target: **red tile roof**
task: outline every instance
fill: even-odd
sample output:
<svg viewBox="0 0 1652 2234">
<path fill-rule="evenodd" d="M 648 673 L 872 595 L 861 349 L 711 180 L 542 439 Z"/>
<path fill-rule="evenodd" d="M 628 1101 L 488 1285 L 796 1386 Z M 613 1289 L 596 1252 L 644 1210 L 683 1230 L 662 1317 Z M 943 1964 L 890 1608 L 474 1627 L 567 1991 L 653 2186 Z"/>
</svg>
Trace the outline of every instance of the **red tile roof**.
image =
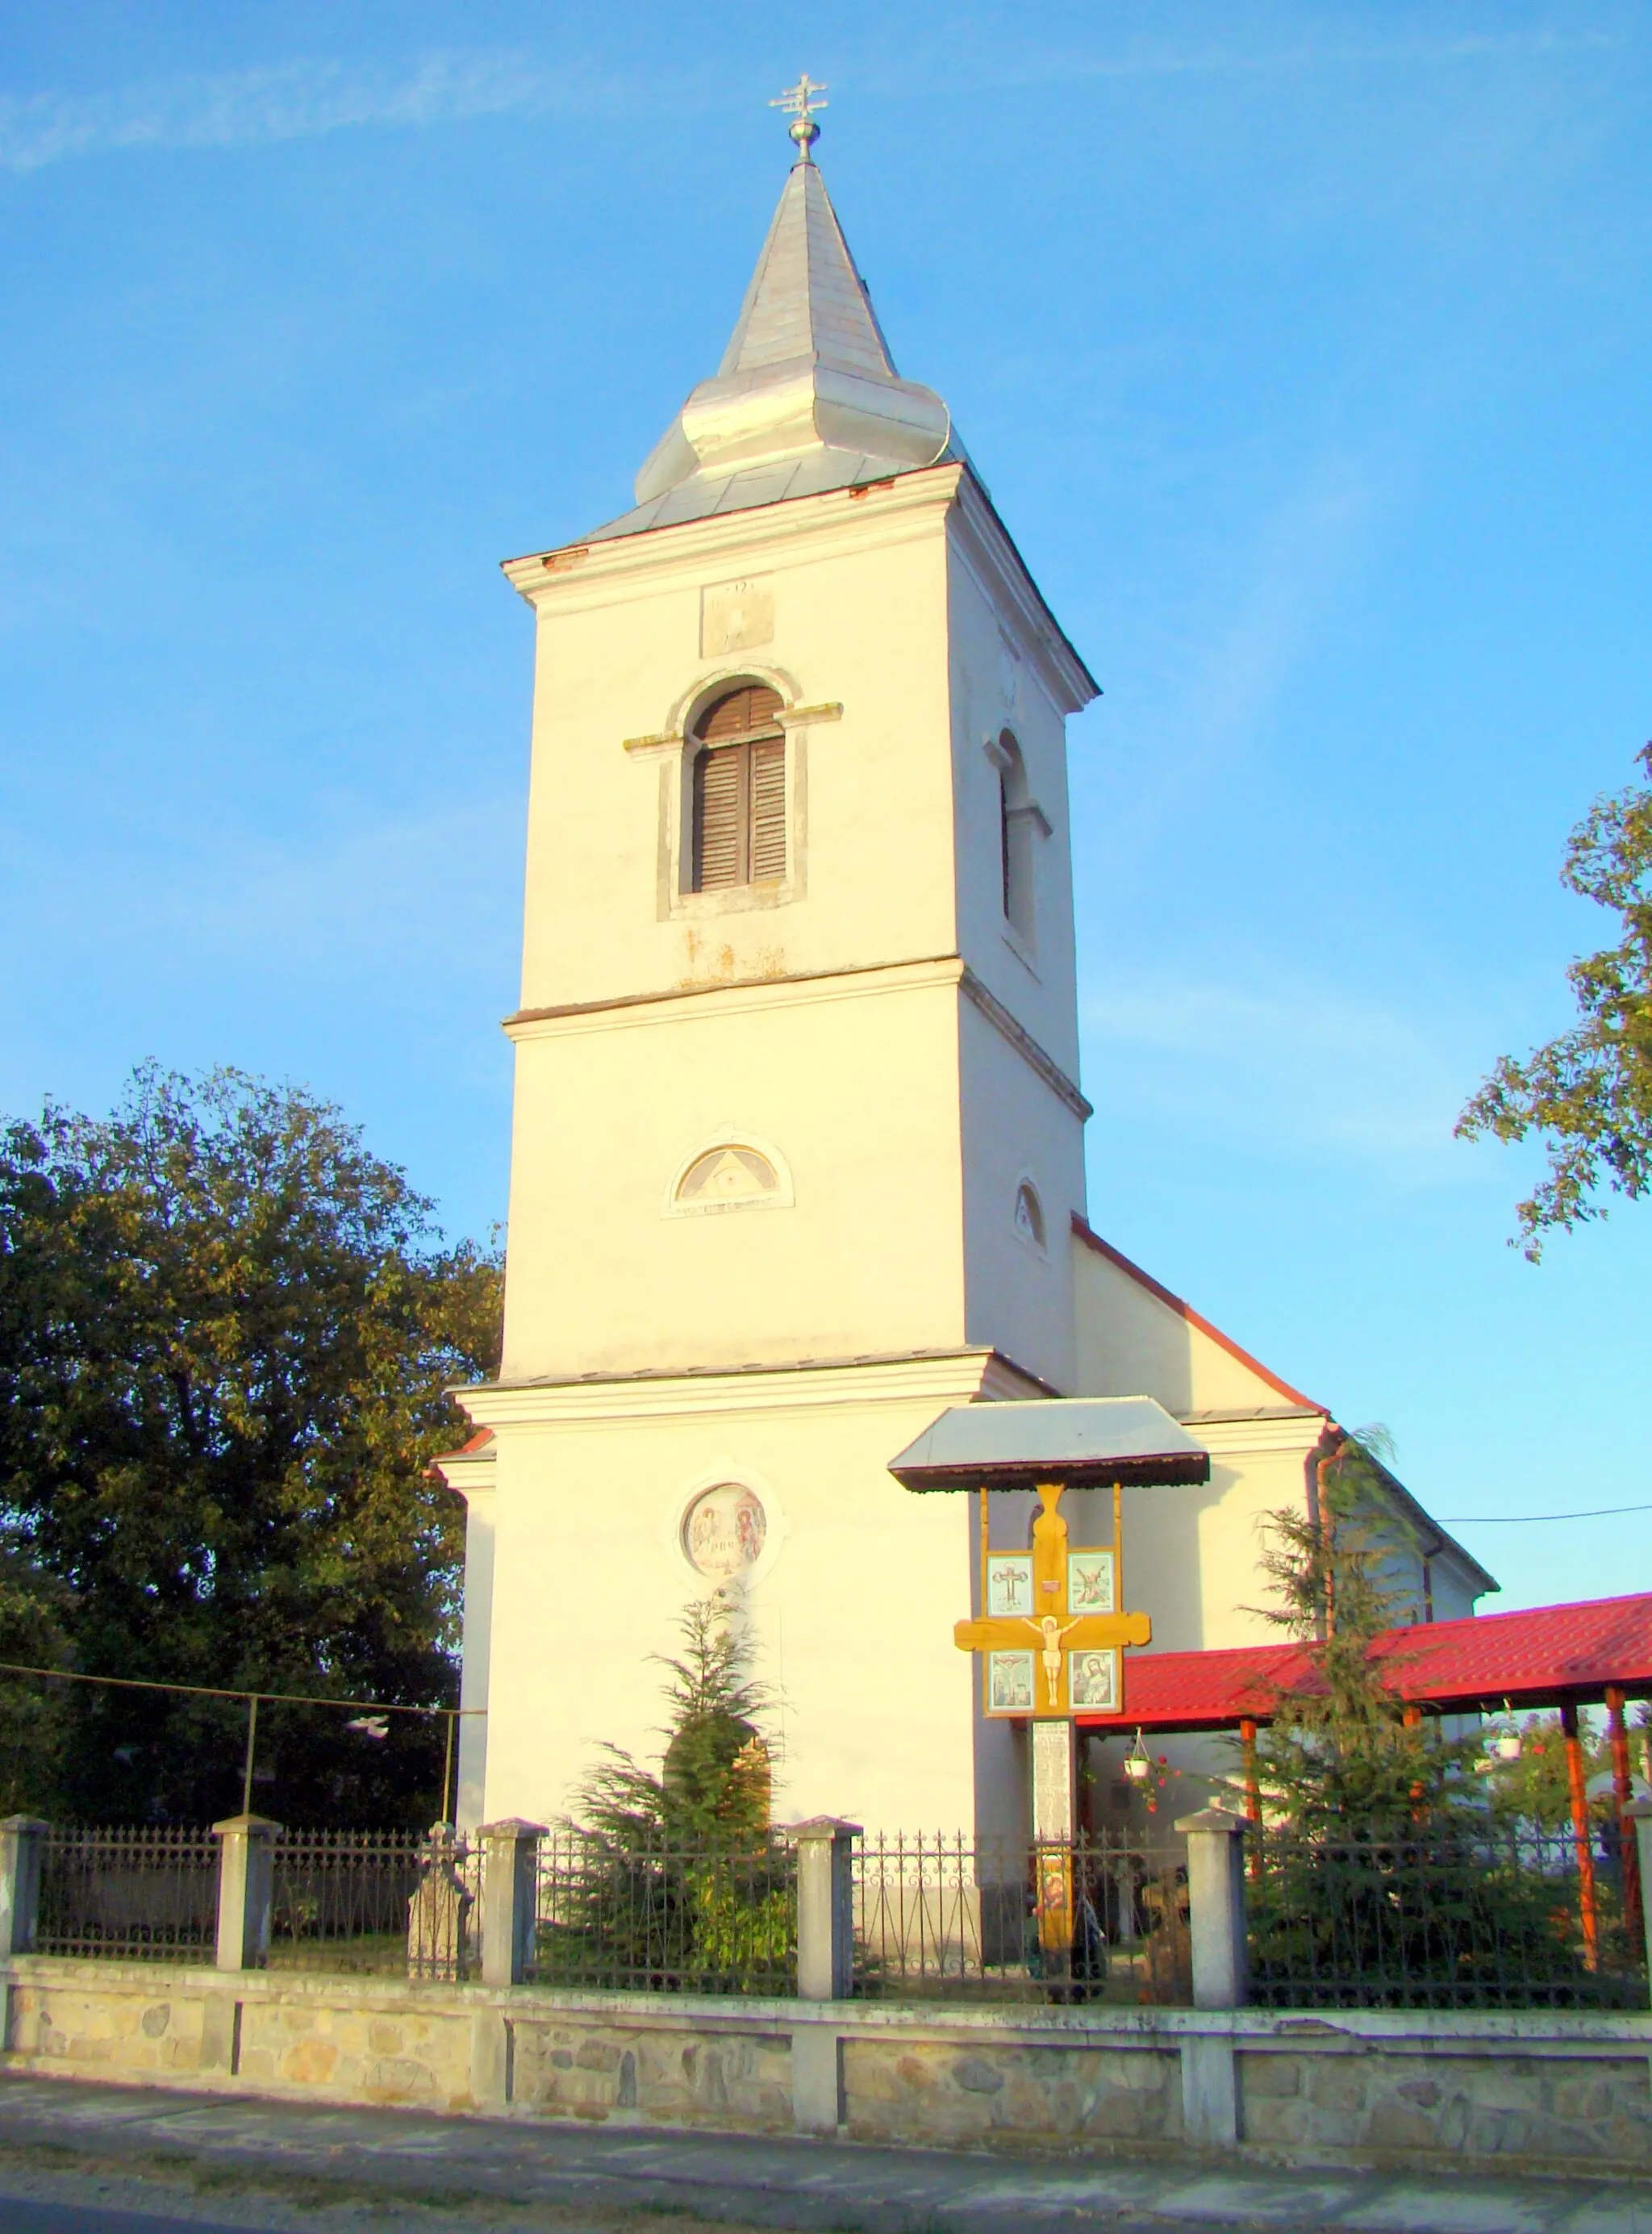
<svg viewBox="0 0 1652 2234">
<path fill-rule="evenodd" d="M 429 1472 L 447 1462 L 475 1454 L 494 1440 L 494 1429 L 484 1426 L 473 1434 L 463 1446 L 455 1450 L 438 1454 L 431 1462 Z"/>
<path fill-rule="evenodd" d="M 1376 1643 L 1391 1687 L 1401 1698 L 1445 1709 L 1499 1707 L 1505 1699 L 1526 1707 L 1600 1697 L 1609 1683 L 1637 1695 L 1652 1695 L 1652 1594 L 1639 1595 L 1474 1617 L 1390 1630 Z M 1284 1642 L 1257 1647 L 1196 1652 L 1126 1654 L 1122 1715 L 1078 1716 L 1081 1728 L 1099 1730 L 1140 1728 L 1161 1732 L 1233 1728 L 1243 1719 L 1268 1720 L 1276 1692 L 1312 1680 L 1316 1647 Z"/>
</svg>

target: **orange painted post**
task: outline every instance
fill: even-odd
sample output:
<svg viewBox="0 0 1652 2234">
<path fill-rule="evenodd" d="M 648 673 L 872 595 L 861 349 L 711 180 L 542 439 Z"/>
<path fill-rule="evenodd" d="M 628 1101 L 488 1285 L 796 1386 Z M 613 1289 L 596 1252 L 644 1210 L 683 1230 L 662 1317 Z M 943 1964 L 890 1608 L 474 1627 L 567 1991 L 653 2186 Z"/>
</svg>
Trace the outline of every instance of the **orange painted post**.
<svg viewBox="0 0 1652 2234">
<path fill-rule="evenodd" d="M 1262 1820 L 1256 1748 L 1257 1728 L 1255 1719 L 1241 1719 L 1239 1727 L 1242 1746 L 1247 1813 L 1259 1832 Z M 1254 1878 L 1260 1876 L 1263 1864 L 1260 1838 L 1257 1834 L 1251 1839 L 1248 1866 L 1249 1874 Z"/>
<path fill-rule="evenodd" d="M 1420 1826 L 1424 1819 L 1424 1810 L 1421 1805 L 1425 1788 L 1420 1781 L 1411 1786 L 1410 1793 L 1413 1801 L 1412 1818 L 1414 1826 Z M 1420 1705 L 1412 1702 L 1405 1706 L 1402 1715 L 1403 1726 L 1409 1730 L 1420 1728 L 1423 1719 L 1423 1710 Z"/>
<path fill-rule="evenodd" d="M 1576 1703 L 1567 1702 L 1561 1707 L 1561 1721 L 1565 1742 L 1571 1819 L 1579 1876 L 1579 1900 L 1585 1965 L 1592 1970 L 1598 1966 L 1598 1917 L 1583 1760 Z"/>
<path fill-rule="evenodd" d="M 1624 1715 L 1624 1695 L 1622 1689 L 1608 1686 L 1605 1690 L 1621 1867 L 1623 1874 L 1623 1925 L 1626 1938 L 1631 1948 L 1638 1943 L 1641 1927 L 1642 1892 L 1640 1879 L 1638 1844 L 1634 1824 L 1625 1813 L 1634 1796 Z"/>
</svg>

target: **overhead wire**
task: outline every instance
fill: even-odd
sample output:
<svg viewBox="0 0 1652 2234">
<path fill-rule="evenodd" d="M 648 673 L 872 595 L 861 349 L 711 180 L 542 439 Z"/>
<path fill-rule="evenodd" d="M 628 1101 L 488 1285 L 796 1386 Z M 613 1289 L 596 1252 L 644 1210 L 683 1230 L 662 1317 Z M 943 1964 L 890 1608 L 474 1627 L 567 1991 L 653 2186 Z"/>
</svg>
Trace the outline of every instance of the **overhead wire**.
<svg viewBox="0 0 1652 2234">
<path fill-rule="evenodd" d="M 259 1704 L 298 1704 L 349 1710 L 364 1718 L 395 1714 L 446 1718 L 446 1741 L 441 1804 L 444 1821 L 447 1818 L 452 1774 L 455 1721 L 464 1716 L 486 1715 L 486 1708 L 417 1706 L 399 1702 L 351 1700 L 318 1695 L 297 1695 L 95 1675 L 77 1670 L 0 1662 L 0 1675 L 16 1674 L 41 1679 L 232 1700 L 245 1704 L 249 1711 L 243 1768 L 242 1813 L 251 1814 Z M 369 1734 L 381 1738 L 387 1733 L 382 1728 Z"/>
<path fill-rule="evenodd" d="M 1610 1517 L 1652 1511 L 1652 1502 L 1561 1513 L 1492 1516 L 1485 1515 L 1436 1516 L 1444 1525 L 1513 1525 L 1559 1522 L 1603 1517 Z"/>
</svg>

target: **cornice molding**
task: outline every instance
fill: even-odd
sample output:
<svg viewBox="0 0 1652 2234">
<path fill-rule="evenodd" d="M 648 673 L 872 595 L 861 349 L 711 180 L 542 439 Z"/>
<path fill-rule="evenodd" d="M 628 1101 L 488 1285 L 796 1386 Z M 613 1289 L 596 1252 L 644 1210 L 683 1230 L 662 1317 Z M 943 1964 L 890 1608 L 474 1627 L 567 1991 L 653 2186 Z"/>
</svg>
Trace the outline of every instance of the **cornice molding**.
<svg viewBox="0 0 1652 2234">
<path fill-rule="evenodd" d="M 457 1453 L 433 1460 L 432 1466 L 449 1488 L 470 1504 L 479 1497 L 491 1494 L 497 1486 L 497 1439 L 485 1453 L 471 1455 Z"/>
<path fill-rule="evenodd" d="M 731 554 L 776 553 L 793 545 L 797 564 L 832 554 L 837 548 L 864 549 L 933 530 L 951 507 L 966 468 L 950 463 L 904 474 L 854 490 L 836 490 L 585 544 L 578 544 L 502 562 L 501 570 L 519 595 L 539 610 L 611 604 L 629 590 L 653 594 L 679 572 L 686 583 L 697 583 L 710 563 L 725 572 Z"/>
<path fill-rule="evenodd" d="M 1214 1459 L 1274 1455 L 1289 1458 L 1299 1466 L 1303 1458 L 1316 1447 L 1324 1425 L 1325 1414 L 1316 1412 L 1290 1412 L 1249 1417 L 1215 1418 L 1205 1413 L 1178 1416 L 1196 1434 Z"/>
<path fill-rule="evenodd" d="M 713 1013 L 741 1013 L 754 1009 L 862 997 L 957 985 L 973 1007 L 1082 1123 L 1094 1110 L 1078 1087 L 959 956 L 952 955 L 845 970 L 676 987 L 602 1000 L 522 1009 L 502 1021 L 501 1028 L 514 1042 L 677 1020 L 687 1003 L 706 1003 Z"/>
<path fill-rule="evenodd" d="M 961 989 L 971 1003 L 1082 1123 L 1087 1121 L 1094 1111 L 1079 1088 L 966 963 L 961 975 Z"/>
<path fill-rule="evenodd" d="M 950 517 L 953 548 L 981 580 L 989 604 L 1007 611 L 1019 626 L 1019 632 L 1052 700 L 1062 715 L 1076 713 L 1100 695 L 1100 687 L 1060 626 L 995 507 L 973 476 L 963 476 Z"/>
<path fill-rule="evenodd" d="M 815 1361 L 553 1380 L 477 1384 L 452 1391 L 472 1418 L 499 1431 L 652 1421 L 686 1416 L 871 1407 L 1034 1398 L 1055 1395 L 1049 1386 L 989 1347 L 845 1360 Z"/>
<path fill-rule="evenodd" d="M 946 956 L 847 969 L 685 985 L 596 1001 L 525 1009 L 503 1020 L 502 1028 L 514 1042 L 640 1023 L 676 1021 L 687 1003 L 705 1003 L 714 1013 L 925 990 L 958 983 L 964 966 L 957 956 Z"/>
</svg>

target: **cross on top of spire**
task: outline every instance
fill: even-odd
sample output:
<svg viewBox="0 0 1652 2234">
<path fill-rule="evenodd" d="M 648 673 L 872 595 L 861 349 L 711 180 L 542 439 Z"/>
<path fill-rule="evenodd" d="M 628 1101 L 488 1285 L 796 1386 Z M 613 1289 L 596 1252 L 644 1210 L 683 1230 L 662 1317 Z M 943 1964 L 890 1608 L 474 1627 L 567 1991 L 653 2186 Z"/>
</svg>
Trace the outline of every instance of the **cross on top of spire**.
<svg viewBox="0 0 1652 2234">
<path fill-rule="evenodd" d="M 788 127 L 788 134 L 799 149 L 798 160 L 805 164 L 812 162 L 812 145 L 819 136 L 819 127 L 813 122 L 813 112 L 830 104 L 815 97 L 827 91 L 827 86 L 812 81 L 806 70 L 796 84 L 769 102 L 769 106 L 786 110 L 794 120 Z"/>
</svg>

